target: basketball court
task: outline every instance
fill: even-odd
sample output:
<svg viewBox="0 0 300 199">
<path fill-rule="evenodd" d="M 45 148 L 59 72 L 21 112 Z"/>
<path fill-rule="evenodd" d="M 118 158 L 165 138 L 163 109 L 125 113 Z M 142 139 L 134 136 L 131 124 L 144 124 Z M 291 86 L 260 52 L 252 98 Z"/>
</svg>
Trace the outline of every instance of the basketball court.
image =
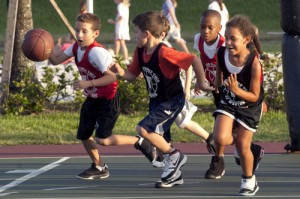
<svg viewBox="0 0 300 199">
<path fill-rule="evenodd" d="M 71 153 L 68 149 L 62 157 L 63 151 L 59 154 L 52 150 L 54 156 L 52 158 L 50 152 L 43 157 L 22 157 L 22 151 L 19 155 L 10 148 L 15 157 L 3 157 L 3 153 L 0 153 L 0 175 L 0 198 L 91 198 L 106 199 L 149 198 L 153 199 L 162 198 L 236 198 L 240 184 L 241 168 L 235 164 L 234 159 L 231 152 L 232 148 L 227 148 L 228 152 L 225 157 L 226 167 L 226 174 L 221 180 L 208 180 L 203 177 L 206 170 L 208 169 L 210 161 L 210 155 L 205 153 L 199 153 L 196 155 L 193 151 L 193 144 L 191 150 L 186 152 L 188 155 L 188 161 L 182 168 L 184 183 L 183 185 L 161 189 L 154 188 L 154 182 L 159 180 L 162 170 L 159 168 L 155 168 L 142 156 L 130 147 L 125 153 L 124 148 L 112 147 L 123 151 L 118 156 L 114 150 L 109 153 L 105 152 L 104 161 L 108 164 L 110 172 L 110 178 L 99 180 L 81 180 L 76 178 L 76 175 L 86 169 L 90 166 L 90 159 L 85 155 Z M 300 198 L 300 159 L 298 154 L 274 153 L 266 150 L 266 153 L 256 174 L 260 189 L 254 198 Z M 33 152 L 28 156 L 35 156 Z M 201 145 L 200 152 L 204 146 Z"/>
</svg>

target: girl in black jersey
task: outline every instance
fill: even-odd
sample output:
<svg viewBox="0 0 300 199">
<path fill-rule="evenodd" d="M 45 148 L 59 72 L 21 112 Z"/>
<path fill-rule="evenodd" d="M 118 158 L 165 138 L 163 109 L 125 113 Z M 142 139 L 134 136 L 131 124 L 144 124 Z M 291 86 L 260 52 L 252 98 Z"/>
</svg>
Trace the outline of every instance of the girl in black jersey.
<svg viewBox="0 0 300 199">
<path fill-rule="evenodd" d="M 253 155 L 250 149 L 253 133 L 257 130 L 259 122 L 261 118 L 263 97 L 262 80 L 262 67 L 255 52 L 250 52 L 246 45 L 253 42 L 255 46 L 260 47 L 252 24 L 246 16 L 238 15 L 230 20 L 226 25 L 225 38 L 226 47 L 221 47 L 218 52 L 217 72 L 215 86 L 220 94 L 220 104 L 218 108 L 213 114 L 216 118 L 213 132 L 214 136 L 214 141 L 221 146 L 236 144 L 237 151 L 239 155 L 242 171 L 242 180 L 239 195 L 255 195 L 259 188 L 257 184 L 256 178 L 253 174 Z M 238 124 L 237 135 L 233 137 L 232 128 L 235 120 Z M 217 152 L 215 157 L 218 157 Z"/>
</svg>

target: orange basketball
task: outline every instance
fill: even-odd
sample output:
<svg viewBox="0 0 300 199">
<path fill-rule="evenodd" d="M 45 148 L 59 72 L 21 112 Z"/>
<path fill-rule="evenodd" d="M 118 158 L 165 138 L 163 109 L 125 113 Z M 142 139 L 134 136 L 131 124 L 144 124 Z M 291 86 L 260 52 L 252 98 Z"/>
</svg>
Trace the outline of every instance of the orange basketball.
<svg viewBox="0 0 300 199">
<path fill-rule="evenodd" d="M 29 59 L 36 62 L 41 61 L 47 60 L 50 56 L 54 47 L 54 42 L 53 38 L 51 34 L 45 30 L 40 28 L 30 29 L 25 35 L 24 38 L 22 45 L 22 51 L 25 56 Z"/>
</svg>

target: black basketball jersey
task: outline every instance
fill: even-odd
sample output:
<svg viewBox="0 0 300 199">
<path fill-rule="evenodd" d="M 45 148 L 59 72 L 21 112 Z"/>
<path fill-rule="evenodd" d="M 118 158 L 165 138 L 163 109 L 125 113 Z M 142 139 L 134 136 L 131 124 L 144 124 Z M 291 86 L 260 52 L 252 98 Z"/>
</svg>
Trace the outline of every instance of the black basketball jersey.
<svg viewBox="0 0 300 199">
<path fill-rule="evenodd" d="M 162 101 L 168 101 L 168 99 L 172 98 L 182 93 L 183 93 L 183 89 L 179 73 L 172 79 L 167 79 L 162 72 L 160 67 L 159 64 L 159 51 L 163 44 L 164 43 L 160 43 L 154 51 L 149 62 L 145 63 L 143 59 L 144 48 L 139 48 L 138 51 L 138 57 L 141 69 L 143 73 L 146 84 L 148 90 L 149 96 L 152 99 L 156 99 Z"/>
<path fill-rule="evenodd" d="M 242 99 L 237 96 L 228 88 L 224 85 L 223 85 L 219 87 L 220 97 L 221 95 L 220 103 L 222 104 L 226 104 L 231 106 L 244 108 L 251 107 L 255 106 L 261 103 L 262 103 L 263 97 L 263 89 L 261 84 L 260 94 L 258 99 L 256 102 L 252 102 L 246 101 Z M 249 91 L 250 87 L 251 78 L 252 72 L 252 64 L 254 59 L 256 55 L 254 53 L 250 53 L 250 54 L 243 68 L 237 75 L 238 87 L 246 91 Z M 221 47 L 218 51 L 217 55 L 219 66 L 223 74 L 223 81 L 226 81 L 228 77 L 229 77 L 231 73 L 228 70 L 226 66 L 225 59 L 225 53 L 226 47 Z"/>
</svg>

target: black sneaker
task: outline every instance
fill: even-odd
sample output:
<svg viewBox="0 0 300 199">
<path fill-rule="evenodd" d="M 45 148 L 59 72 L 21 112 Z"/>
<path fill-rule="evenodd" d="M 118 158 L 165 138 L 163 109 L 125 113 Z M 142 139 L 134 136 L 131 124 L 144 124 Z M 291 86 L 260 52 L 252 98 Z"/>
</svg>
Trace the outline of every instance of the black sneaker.
<svg viewBox="0 0 300 199">
<path fill-rule="evenodd" d="M 155 183 L 155 188 L 169 188 L 174 186 L 175 185 L 180 185 L 184 183 L 181 172 L 180 170 L 174 178 L 167 181 L 159 181 Z"/>
<path fill-rule="evenodd" d="M 225 173 L 225 168 L 224 157 L 222 157 L 212 156 L 210 167 L 206 172 L 205 174 L 205 178 L 208 179 L 220 179 Z"/>
<path fill-rule="evenodd" d="M 207 143 L 206 147 L 209 153 L 214 154 L 216 153 L 216 148 L 215 150 L 214 143 L 213 134 L 209 134 L 209 136 L 206 141 L 206 145 Z"/>
<path fill-rule="evenodd" d="M 251 143 L 251 150 L 254 158 L 253 167 L 253 172 L 254 174 L 256 170 L 257 170 L 259 166 L 259 162 L 260 162 L 264 155 L 264 148 L 257 144 Z M 238 154 L 236 150 L 235 149 L 234 155 L 236 164 L 239 165 L 240 165 L 240 159 Z"/>
<path fill-rule="evenodd" d="M 139 136 L 135 136 L 139 138 L 139 139 L 134 145 L 134 146 L 136 149 L 141 151 L 148 160 L 152 163 L 156 158 L 156 151 L 155 149 L 149 141 Z"/>
<path fill-rule="evenodd" d="M 103 167 L 99 166 L 96 166 L 95 163 L 92 163 L 91 167 L 78 175 L 77 177 L 81 179 L 87 180 L 100 179 L 108 178 L 109 176 L 109 170 L 107 165 L 105 163 Z"/>
<path fill-rule="evenodd" d="M 259 189 L 259 186 L 257 184 L 256 178 L 254 174 L 251 178 L 242 178 L 241 183 L 241 185 L 238 195 L 243 196 L 254 196 Z"/>
<path fill-rule="evenodd" d="M 180 168 L 186 163 L 187 159 L 187 156 L 177 150 L 176 150 L 172 152 L 172 153 L 164 155 L 164 161 L 165 165 L 164 170 L 161 176 L 161 181 L 166 182 L 167 182 L 173 179 L 177 176 L 180 171 L 181 173 Z"/>
</svg>

